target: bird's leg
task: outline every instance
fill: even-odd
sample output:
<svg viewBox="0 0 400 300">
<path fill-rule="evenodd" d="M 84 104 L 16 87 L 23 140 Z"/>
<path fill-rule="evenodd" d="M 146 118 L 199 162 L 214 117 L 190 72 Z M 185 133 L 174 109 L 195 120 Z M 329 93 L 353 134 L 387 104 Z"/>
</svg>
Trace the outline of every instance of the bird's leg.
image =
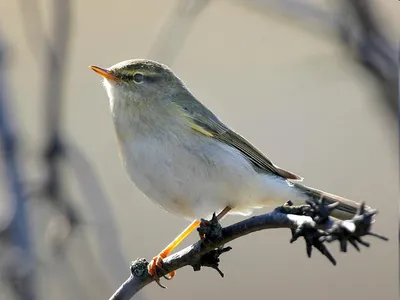
<svg viewBox="0 0 400 300">
<path fill-rule="evenodd" d="M 167 257 L 189 234 L 200 225 L 201 221 L 199 220 L 195 220 L 181 233 L 165 248 L 156 256 L 152 260 L 148 265 L 148 271 L 151 276 L 155 276 L 157 267 L 161 267 L 162 265 L 163 259 Z M 231 208 L 226 206 L 217 216 L 217 220 L 219 220 L 229 212 Z M 175 276 L 175 271 L 171 271 L 165 278 L 170 280 Z"/>
<path fill-rule="evenodd" d="M 228 206 L 226 207 L 217 215 L 217 219 L 218 221 L 222 219 L 232 208 L 233 207 Z"/>
<path fill-rule="evenodd" d="M 151 276 L 155 276 L 156 272 L 157 266 L 161 267 L 162 263 L 162 260 L 168 256 L 190 233 L 196 228 L 199 226 L 200 222 L 199 220 L 195 220 L 165 248 L 156 256 L 151 261 L 148 266 L 148 271 Z M 171 280 L 175 274 L 175 271 L 171 271 L 166 278 L 166 279 Z"/>
</svg>

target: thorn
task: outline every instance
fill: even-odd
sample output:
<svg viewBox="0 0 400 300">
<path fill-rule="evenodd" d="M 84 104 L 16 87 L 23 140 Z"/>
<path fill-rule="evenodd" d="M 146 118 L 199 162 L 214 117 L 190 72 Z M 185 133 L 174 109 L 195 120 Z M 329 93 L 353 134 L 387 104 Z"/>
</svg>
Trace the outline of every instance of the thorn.
<svg viewBox="0 0 400 300">
<path fill-rule="evenodd" d="M 312 244 L 310 243 L 306 243 L 306 249 L 307 255 L 310 259 L 311 258 L 312 250 Z"/>
<path fill-rule="evenodd" d="M 328 207 L 328 208 L 333 210 L 334 209 L 341 204 L 339 202 L 335 202 L 333 203 L 332 203 L 326 206 Z"/>
<path fill-rule="evenodd" d="M 231 248 L 233 247 L 228 246 L 228 247 L 223 248 L 220 250 L 220 254 L 227 252 L 233 249 Z"/>
<path fill-rule="evenodd" d="M 366 247 L 370 247 L 370 244 L 369 243 L 364 241 L 359 237 L 355 237 L 355 240 L 359 241 L 358 242 Z"/>
<path fill-rule="evenodd" d="M 353 238 L 350 238 L 349 241 L 358 252 L 360 252 L 360 248 L 358 246 L 356 242 Z"/>
<path fill-rule="evenodd" d="M 332 257 L 334 256 L 332 256 L 328 257 L 328 258 L 335 267 L 337 264 L 336 260 Z"/>
<path fill-rule="evenodd" d="M 322 242 L 318 242 L 315 247 L 326 257 L 327 257 L 330 262 L 335 266 L 336 266 L 336 261 L 330 252 Z"/>
<path fill-rule="evenodd" d="M 345 238 L 340 238 L 340 250 L 343 252 L 347 252 L 347 244 Z"/>
<path fill-rule="evenodd" d="M 390 240 L 386 237 L 382 235 L 370 232 L 366 234 L 369 235 L 370 235 L 385 241 L 389 241 Z"/>
<path fill-rule="evenodd" d="M 224 277 L 224 273 L 220 270 L 218 266 L 214 266 L 213 269 L 215 269 L 219 274 L 223 279 Z"/>
<path fill-rule="evenodd" d="M 295 230 L 293 230 L 292 235 L 292 239 L 291 237 L 290 243 L 293 243 L 294 242 L 301 236 L 302 232 L 300 228 L 300 227 Z"/>
<path fill-rule="evenodd" d="M 218 220 L 215 212 L 214 212 L 211 219 L 211 222 L 216 223 L 218 222 Z"/>
<path fill-rule="evenodd" d="M 371 217 L 377 214 L 378 212 L 378 210 L 376 209 L 373 209 L 369 210 L 370 211 L 364 213 L 365 216 L 367 217 Z"/>
<path fill-rule="evenodd" d="M 365 212 L 365 202 L 362 202 L 357 213 L 357 215 L 363 215 Z"/>
</svg>

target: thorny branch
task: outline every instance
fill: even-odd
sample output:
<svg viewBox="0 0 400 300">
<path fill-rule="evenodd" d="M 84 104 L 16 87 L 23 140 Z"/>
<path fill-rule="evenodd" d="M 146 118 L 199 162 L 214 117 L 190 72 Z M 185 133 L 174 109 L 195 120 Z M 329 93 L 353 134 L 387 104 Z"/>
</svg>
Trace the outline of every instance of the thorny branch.
<svg viewBox="0 0 400 300">
<path fill-rule="evenodd" d="M 199 241 L 168 257 L 164 261 L 162 268 L 158 268 L 158 278 L 151 277 L 147 271 L 148 262 L 143 257 L 131 263 L 131 275 L 118 289 L 109 300 L 125 300 L 130 299 L 140 290 L 155 280 L 162 287 L 158 279 L 170 272 L 186 266 L 192 266 L 195 272 L 204 266 L 214 268 L 223 277 L 224 275 L 219 268 L 219 255 L 232 249 L 231 247 L 223 247 L 226 243 L 256 231 L 277 228 L 289 228 L 292 232 L 291 244 L 302 236 L 306 243 L 306 250 L 309 257 L 311 257 L 312 249 L 316 248 L 335 266 L 336 261 L 325 245 L 338 240 L 340 244 L 340 250 L 345 253 L 349 242 L 356 250 L 360 251 L 359 245 L 369 247 L 369 243 L 365 242 L 361 237 L 368 235 L 374 236 L 383 240 L 388 240 L 386 237 L 370 232 L 374 216 L 378 214 L 376 210 L 366 210 L 363 203 L 356 215 L 350 220 L 343 221 L 331 218 L 330 214 L 338 204 L 326 205 L 322 199 L 317 203 L 309 202 L 305 205 L 295 206 L 289 201 L 285 205 L 278 207 L 270 213 L 252 217 L 224 228 L 220 226 L 215 216 L 209 221 L 203 221 L 198 229 L 199 234 L 203 237 Z"/>
</svg>

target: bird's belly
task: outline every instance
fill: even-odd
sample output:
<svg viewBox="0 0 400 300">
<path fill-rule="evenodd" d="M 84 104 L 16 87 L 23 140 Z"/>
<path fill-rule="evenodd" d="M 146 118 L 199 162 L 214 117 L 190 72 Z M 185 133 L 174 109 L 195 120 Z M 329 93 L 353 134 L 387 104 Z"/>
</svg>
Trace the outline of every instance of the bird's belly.
<svg viewBox="0 0 400 300">
<path fill-rule="evenodd" d="M 146 196 L 163 207 L 167 211 L 190 219 L 204 217 L 221 210 L 229 205 L 235 206 L 241 201 L 251 202 L 248 198 L 260 197 L 254 178 L 259 176 L 244 157 L 230 147 L 220 144 L 213 140 L 199 143 L 197 147 L 186 147 L 184 143 L 171 143 L 158 140 L 147 140 L 143 142 L 134 142 L 123 147 L 122 151 L 124 163 L 131 180 Z"/>
</svg>

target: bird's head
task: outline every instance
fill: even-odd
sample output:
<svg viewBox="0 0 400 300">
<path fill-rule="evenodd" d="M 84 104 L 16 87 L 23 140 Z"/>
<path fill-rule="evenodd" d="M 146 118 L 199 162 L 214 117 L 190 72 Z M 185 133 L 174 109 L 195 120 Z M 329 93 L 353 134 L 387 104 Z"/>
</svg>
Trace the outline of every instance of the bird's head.
<svg viewBox="0 0 400 300">
<path fill-rule="evenodd" d="M 113 120 L 117 130 L 117 134 L 120 140 L 131 140 L 133 134 L 139 135 L 139 133 L 146 135 L 165 130 L 171 131 L 176 126 L 181 126 L 181 124 L 189 121 L 184 116 L 183 107 L 183 103 L 191 105 L 197 102 L 185 86 L 183 82 L 174 74 L 170 68 L 160 63 L 153 61 L 141 59 L 122 61 L 106 69 L 96 66 L 89 67 L 104 78 L 103 84 L 108 94 Z"/>
<path fill-rule="evenodd" d="M 103 82 L 110 100 L 111 109 L 122 109 L 127 110 L 134 109 L 139 110 L 161 106 L 166 106 L 170 100 L 186 90 L 181 80 L 173 73 L 171 69 L 164 65 L 154 61 L 142 59 L 135 59 L 121 62 L 114 65 L 107 69 L 96 66 L 90 66 L 90 68 L 99 74 L 104 78 Z"/>
</svg>

